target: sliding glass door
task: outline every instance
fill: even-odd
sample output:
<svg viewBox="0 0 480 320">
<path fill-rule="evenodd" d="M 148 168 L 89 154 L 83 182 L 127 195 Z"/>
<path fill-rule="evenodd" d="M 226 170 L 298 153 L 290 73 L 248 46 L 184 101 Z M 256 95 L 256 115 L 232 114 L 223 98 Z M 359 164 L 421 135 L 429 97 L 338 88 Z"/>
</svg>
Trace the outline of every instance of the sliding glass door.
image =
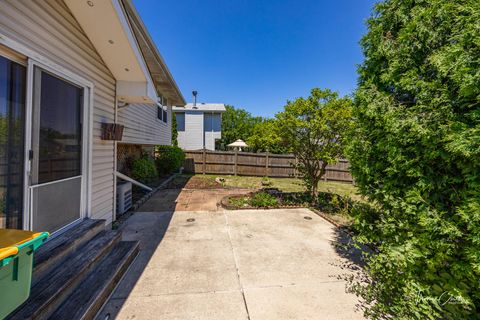
<svg viewBox="0 0 480 320">
<path fill-rule="evenodd" d="M 23 220 L 24 171 L 25 107 L 26 67 L 5 57 L 0 54 L 0 228 L 22 228 Z"/>
</svg>

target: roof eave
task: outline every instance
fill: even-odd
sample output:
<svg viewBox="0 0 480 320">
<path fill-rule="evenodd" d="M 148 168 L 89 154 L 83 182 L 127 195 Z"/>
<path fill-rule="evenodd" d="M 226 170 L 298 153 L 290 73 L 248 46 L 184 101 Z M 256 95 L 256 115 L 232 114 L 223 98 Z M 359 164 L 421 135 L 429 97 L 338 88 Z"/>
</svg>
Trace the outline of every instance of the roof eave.
<svg viewBox="0 0 480 320">
<path fill-rule="evenodd" d="M 134 33 L 149 70 L 154 83 L 159 93 L 167 97 L 172 105 L 185 105 L 186 102 L 178 86 L 164 60 L 135 8 L 131 0 L 121 0 L 123 4 Z"/>
</svg>

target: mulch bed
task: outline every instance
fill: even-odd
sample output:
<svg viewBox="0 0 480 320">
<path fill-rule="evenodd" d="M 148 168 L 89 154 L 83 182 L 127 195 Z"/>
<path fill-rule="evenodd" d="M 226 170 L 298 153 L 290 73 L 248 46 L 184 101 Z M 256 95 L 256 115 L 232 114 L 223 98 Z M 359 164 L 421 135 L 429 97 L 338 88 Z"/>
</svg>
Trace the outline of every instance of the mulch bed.
<svg viewBox="0 0 480 320">
<path fill-rule="evenodd" d="M 280 204 L 275 206 L 263 207 L 257 207 L 248 205 L 242 206 L 241 207 L 231 204 L 230 200 L 233 199 L 237 199 L 251 196 L 256 192 L 250 192 L 252 193 L 237 195 L 228 195 L 222 198 L 221 202 L 220 200 L 220 204 L 224 209 L 231 210 L 241 210 L 264 209 L 282 209 L 303 208 L 307 207 L 305 205 L 295 204 Z"/>
<path fill-rule="evenodd" d="M 207 179 L 203 177 L 195 176 L 189 177 L 191 176 L 177 176 L 174 180 L 170 182 L 167 188 L 172 189 L 183 189 L 181 188 L 189 189 L 221 189 L 223 188 L 222 184 L 212 179 Z"/>
</svg>

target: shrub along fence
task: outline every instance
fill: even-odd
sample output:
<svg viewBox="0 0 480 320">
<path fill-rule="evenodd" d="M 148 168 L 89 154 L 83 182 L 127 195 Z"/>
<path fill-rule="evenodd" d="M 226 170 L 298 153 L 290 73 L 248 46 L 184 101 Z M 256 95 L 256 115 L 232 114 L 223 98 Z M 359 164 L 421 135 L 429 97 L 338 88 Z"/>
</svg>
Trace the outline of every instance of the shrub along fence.
<svg viewBox="0 0 480 320">
<path fill-rule="evenodd" d="M 283 177 L 297 177 L 297 171 L 292 165 L 298 160 L 292 155 L 288 154 L 284 155 L 265 153 L 236 152 L 201 150 L 185 151 L 186 157 L 184 164 L 184 172 L 189 173 L 218 174 L 252 176 Z M 340 160 L 336 165 L 329 165 L 323 179 L 326 181 L 337 181 L 353 183 L 353 179 L 349 171 L 349 164 L 347 160 Z"/>
</svg>

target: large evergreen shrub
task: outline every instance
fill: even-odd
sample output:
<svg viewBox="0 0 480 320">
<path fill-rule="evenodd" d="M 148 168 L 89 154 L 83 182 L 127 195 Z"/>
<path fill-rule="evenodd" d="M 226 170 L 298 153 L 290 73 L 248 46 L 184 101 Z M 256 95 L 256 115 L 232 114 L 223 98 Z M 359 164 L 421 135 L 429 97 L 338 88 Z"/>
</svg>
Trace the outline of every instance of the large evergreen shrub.
<svg viewBox="0 0 480 320">
<path fill-rule="evenodd" d="M 382 210 L 382 215 L 359 216 L 356 226 L 361 241 L 378 244 L 379 253 L 367 258 L 369 282 L 353 286 L 368 305 L 367 313 L 376 320 L 387 316 L 396 319 L 480 319 L 480 0 L 388 0 L 376 5 L 374 14 L 368 22 L 369 31 L 362 41 L 365 59 L 359 70 L 360 76 L 354 111 L 357 125 L 348 152 L 352 171 L 361 192 L 377 203 Z"/>
<path fill-rule="evenodd" d="M 168 146 L 165 145 L 161 146 L 156 147 L 157 156 L 155 161 L 159 175 L 163 175 L 170 174 L 179 170 L 180 167 L 182 166 L 185 159 L 185 154 L 183 150 L 177 146 Z"/>
<path fill-rule="evenodd" d="M 158 176 L 154 160 L 151 156 L 147 155 L 143 155 L 139 158 L 137 158 L 132 161 L 132 165 L 131 172 L 133 178 L 143 183 L 149 183 L 155 180 Z"/>
</svg>

